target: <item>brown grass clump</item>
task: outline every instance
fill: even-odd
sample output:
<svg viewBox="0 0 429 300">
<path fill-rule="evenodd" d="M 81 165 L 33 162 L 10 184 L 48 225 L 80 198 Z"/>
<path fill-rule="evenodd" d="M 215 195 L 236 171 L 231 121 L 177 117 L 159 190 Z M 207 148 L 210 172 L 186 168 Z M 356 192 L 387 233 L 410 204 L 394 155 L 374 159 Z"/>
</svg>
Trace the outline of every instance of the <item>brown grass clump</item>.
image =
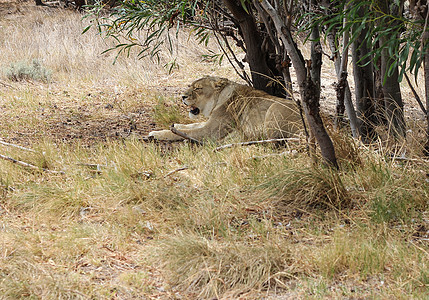
<svg viewBox="0 0 429 300">
<path fill-rule="evenodd" d="M 329 168 L 319 167 L 305 167 L 300 169 L 290 168 L 281 169 L 279 173 L 270 178 L 265 185 L 267 190 L 272 191 L 271 194 L 280 199 L 280 205 L 286 207 L 282 209 L 289 207 L 301 208 L 305 210 L 308 208 L 318 208 L 324 209 L 328 208 L 340 210 L 349 207 L 351 203 L 351 199 L 343 182 L 342 177 L 338 171 Z"/>
<path fill-rule="evenodd" d="M 202 238 L 197 235 L 182 235 L 162 242 L 158 249 L 160 257 L 167 262 L 166 267 L 174 271 L 173 276 L 174 280 L 173 284 L 177 285 L 186 290 L 195 294 L 197 298 L 221 297 L 227 293 L 229 297 L 235 297 L 247 291 L 265 289 L 269 287 L 275 288 L 276 284 L 273 278 L 286 279 L 290 276 L 284 271 L 292 264 L 291 257 L 286 248 L 281 248 L 268 244 L 258 244 L 254 245 L 238 241 L 224 242 Z"/>
</svg>

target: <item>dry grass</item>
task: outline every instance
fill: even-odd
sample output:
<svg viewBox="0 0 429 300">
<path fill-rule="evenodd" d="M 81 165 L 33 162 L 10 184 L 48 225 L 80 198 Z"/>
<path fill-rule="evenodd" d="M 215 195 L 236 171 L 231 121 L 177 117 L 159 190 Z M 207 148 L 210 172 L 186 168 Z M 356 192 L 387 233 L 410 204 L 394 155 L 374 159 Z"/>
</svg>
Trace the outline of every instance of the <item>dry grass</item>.
<svg viewBox="0 0 429 300">
<path fill-rule="evenodd" d="M 2 110 L 0 133 L 2 139 L 31 147 L 35 153 L 1 145 L 0 153 L 52 170 L 63 170 L 65 175 L 27 169 L 0 159 L 0 298 L 83 299 L 212 299 L 261 299 L 346 299 L 363 298 L 426 299 L 429 295 L 428 193 L 427 170 L 429 162 L 417 157 L 413 142 L 406 146 L 416 159 L 411 161 L 390 160 L 385 152 L 361 146 L 338 132 L 334 139 L 342 161 L 340 172 L 311 166 L 303 145 L 289 145 L 291 153 L 281 156 L 267 156 L 280 150 L 269 146 L 238 147 L 214 152 L 215 145 L 196 147 L 187 144 L 161 145 L 141 143 L 137 138 L 162 122 L 166 124 L 184 115 L 184 110 L 175 108 L 173 95 L 196 77 L 212 73 L 227 77 L 234 77 L 229 67 L 198 62 L 204 50 L 189 46 L 178 52 L 180 68 L 170 75 L 160 66 L 146 60 L 122 57 L 112 66 L 113 54 L 99 55 L 108 44 L 92 33 L 80 34 L 83 27 L 81 15 L 68 11 L 37 9 L 27 3 L 22 9 L 24 15 L 14 14 L 7 22 L 1 21 L 0 66 L 36 58 L 52 71 L 52 81 L 46 84 L 35 81 L 9 82 L 4 75 L 0 80 L 0 103 Z M 180 45 L 188 39 L 181 36 Z M 124 128 L 134 134 L 124 134 Z"/>
</svg>

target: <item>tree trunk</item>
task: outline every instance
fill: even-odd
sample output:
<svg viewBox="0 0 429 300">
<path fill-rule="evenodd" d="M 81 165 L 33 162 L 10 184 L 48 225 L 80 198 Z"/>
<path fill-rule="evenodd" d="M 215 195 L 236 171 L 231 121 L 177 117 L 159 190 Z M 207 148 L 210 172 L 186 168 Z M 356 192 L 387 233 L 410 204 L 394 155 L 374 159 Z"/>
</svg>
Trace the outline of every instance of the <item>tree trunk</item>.
<svg viewBox="0 0 429 300">
<path fill-rule="evenodd" d="M 423 34 L 422 39 L 422 49 L 426 49 L 429 42 L 429 34 L 427 26 L 429 15 L 429 11 L 427 5 L 427 0 L 423 0 L 421 1 L 410 1 L 409 5 L 411 13 L 415 19 L 421 21 L 425 20 L 425 25 Z M 424 155 L 429 156 L 429 52 L 424 53 L 423 65 L 424 77 L 425 89 L 426 107 L 425 109 L 420 101 L 419 103 L 423 111 L 426 111 L 426 120 L 427 124 L 426 133 L 426 139 L 423 151 Z"/>
<path fill-rule="evenodd" d="M 242 6 L 240 1 L 232 0 L 222 0 L 237 21 L 240 27 L 241 32 L 246 48 L 246 55 L 245 59 L 249 66 L 251 73 L 253 86 L 257 89 L 264 90 L 271 94 L 275 95 L 279 94 L 273 85 L 269 85 L 270 81 L 269 77 L 273 75 L 273 70 L 270 69 L 267 63 L 267 52 L 263 51 L 262 47 L 263 41 L 258 29 L 253 15 L 247 13 Z"/>
<path fill-rule="evenodd" d="M 375 112 L 376 124 L 382 125 L 386 125 L 388 124 L 385 113 L 384 104 L 383 82 L 382 74 L 381 69 L 381 60 L 376 61 L 376 68 L 374 69 L 375 95 L 374 104 L 375 102 Z"/>
<path fill-rule="evenodd" d="M 363 41 L 368 31 L 368 28 L 364 28 L 359 34 L 358 38 L 352 45 L 353 72 L 354 76 L 356 104 L 359 118 L 359 129 L 360 135 L 364 143 L 368 143 L 375 139 L 375 133 L 374 126 L 376 122 L 374 105 L 375 93 L 373 66 L 370 57 L 362 58 L 370 52 L 367 46 Z"/>
<path fill-rule="evenodd" d="M 311 41 L 311 68 L 310 72 L 311 78 L 315 85 L 318 91 L 319 95 L 320 95 L 321 76 L 322 56 L 322 47 L 320 41 L 319 42 L 320 35 L 319 31 L 317 27 L 314 27 L 311 32 L 310 37 Z"/>
<path fill-rule="evenodd" d="M 347 80 L 345 80 L 344 87 L 344 104 L 347 115 L 349 119 L 351 132 L 354 138 L 358 138 L 358 123 L 355 109 L 352 100 L 351 94 L 350 87 Z M 342 77 L 342 72 L 348 70 L 342 70 L 342 56 L 338 54 L 340 53 L 335 41 L 335 33 L 328 33 L 327 37 L 328 43 L 332 53 L 332 58 L 330 58 L 334 61 L 335 69 L 339 85 Z M 344 51 L 343 55 L 348 55 L 348 51 Z"/>
<path fill-rule="evenodd" d="M 332 141 L 326 131 L 319 113 L 320 90 L 313 81 L 310 74 L 312 71 L 310 66 L 305 67 L 305 61 L 303 56 L 293 39 L 291 33 L 276 11 L 267 0 L 256 0 L 270 16 L 275 24 L 276 30 L 283 43 L 284 46 L 290 57 L 296 73 L 300 91 L 301 99 L 308 124 L 312 135 L 317 141 L 320 147 L 323 159 L 329 165 L 338 168 L 334 147 Z M 313 34 L 318 34 L 318 33 L 318 28 L 313 29 L 317 31 Z M 316 60 L 315 65 L 320 65 Z M 314 70 L 313 73 L 318 71 Z"/>
<path fill-rule="evenodd" d="M 322 55 L 322 48 L 319 39 L 320 35 L 318 27 L 312 27 L 311 36 L 311 66 L 306 66 L 310 69 L 307 73 L 306 79 L 304 83 L 304 95 L 303 99 L 307 113 L 307 119 L 315 137 L 320 147 L 323 157 L 327 163 L 336 168 L 338 168 L 334 147 L 332 141 L 327 133 L 320 114 L 320 91 L 321 77 Z"/>
<path fill-rule="evenodd" d="M 75 0 L 75 6 L 77 10 L 81 11 L 83 7 L 86 3 L 85 4 L 85 0 Z"/>
<path fill-rule="evenodd" d="M 338 165 L 335 152 L 334 146 L 325 128 L 322 120 L 320 114 L 320 91 L 312 80 L 309 73 L 307 77 L 302 84 L 302 88 L 301 95 L 304 106 L 304 109 L 309 126 L 320 147 L 322 156 L 324 160 L 328 165 L 338 169 Z"/>
<path fill-rule="evenodd" d="M 426 108 L 426 120 L 427 124 L 426 135 L 426 142 L 424 146 L 424 154 L 429 157 L 429 53 L 425 53 L 424 58 L 424 76 L 425 88 Z M 427 43 L 429 39 L 428 33 L 425 33 L 424 39 L 425 43 Z"/>
<path fill-rule="evenodd" d="M 406 135 L 406 131 L 402 98 L 401 93 L 399 82 L 399 74 L 398 67 L 395 67 L 392 74 L 388 76 L 387 71 L 390 67 L 392 63 L 392 60 L 388 53 L 387 49 L 382 52 L 381 59 L 381 72 L 383 83 L 384 104 L 385 114 L 388 124 L 389 131 L 389 136 L 392 136 L 396 138 L 404 138 Z"/>
<path fill-rule="evenodd" d="M 399 81 L 399 71 L 397 66 L 392 69 L 392 72 L 390 72 L 393 60 L 389 53 L 388 49 L 384 49 L 381 54 L 381 74 L 383 82 L 384 106 L 385 114 L 388 124 L 388 130 L 389 136 L 393 136 L 395 139 L 400 138 L 405 138 L 406 134 L 406 130 L 401 92 Z M 402 11 L 402 7 L 398 7 L 389 1 L 383 0 L 379 0 L 378 2 L 380 10 L 385 16 L 392 16 L 391 18 L 400 11 Z M 380 37 L 380 45 L 386 45 L 390 39 L 397 39 L 396 34 L 389 37 L 384 36 Z M 403 6 L 403 1 L 400 1 L 399 5 Z M 379 25 L 384 26 L 384 24 L 380 24 Z"/>
</svg>

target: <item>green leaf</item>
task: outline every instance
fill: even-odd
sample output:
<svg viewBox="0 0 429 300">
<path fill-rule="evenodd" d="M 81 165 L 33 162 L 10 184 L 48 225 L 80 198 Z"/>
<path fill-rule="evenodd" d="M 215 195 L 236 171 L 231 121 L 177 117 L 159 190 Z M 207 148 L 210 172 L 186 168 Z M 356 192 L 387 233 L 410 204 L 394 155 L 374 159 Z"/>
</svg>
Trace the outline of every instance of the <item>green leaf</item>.
<svg viewBox="0 0 429 300">
<path fill-rule="evenodd" d="M 247 13 L 249 14 L 249 11 L 246 5 L 246 0 L 240 0 L 241 4 L 241 5 L 246 12 Z"/>
<path fill-rule="evenodd" d="M 87 32 L 92 26 L 92 24 L 88 26 L 84 28 L 84 29 L 81 34 L 83 34 Z"/>
</svg>

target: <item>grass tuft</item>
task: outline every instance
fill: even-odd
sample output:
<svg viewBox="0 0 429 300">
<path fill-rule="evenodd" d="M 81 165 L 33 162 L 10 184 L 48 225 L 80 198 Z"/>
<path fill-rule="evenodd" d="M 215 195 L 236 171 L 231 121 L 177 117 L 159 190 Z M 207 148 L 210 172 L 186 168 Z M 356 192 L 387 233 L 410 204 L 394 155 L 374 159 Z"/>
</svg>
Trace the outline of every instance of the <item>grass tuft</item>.
<svg viewBox="0 0 429 300">
<path fill-rule="evenodd" d="M 237 241 L 222 243 L 213 239 L 207 239 L 191 234 L 183 234 L 163 241 L 157 249 L 170 272 L 170 277 L 175 285 L 178 285 L 190 292 L 196 293 L 198 298 L 208 298 L 225 296 L 225 292 L 228 292 L 228 297 L 236 297 L 253 289 L 262 289 L 275 286 L 275 281 L 271 279 L 275 277 L 282 279 L 290 277 L 285 271 L 291 263 L 289 250 L 282 249 L 268 242 L 254 245 Z"/>
<path fill-rule="evenodd" d="M 352 199 L 348 193 L 343 181 L 341 174 L 337 171 L 330 168 L 318 167 L 305 167 L 300 169 L 290 168 L 283 168 L 276 174 L 267 180 L 263 185 L 269 193 L 279 199 L 280 207 L 286 210 L 291 206 L 305 210 L 309 208 L 334 209 L 342 209 L 350 207 Z"/>
<path fill-rule="evenodd" d="M 330 278 L 334 276 L 340 276 L 345 273 L 349 276 L 357 275 L 363 280 L 367 280 L 369 276 L 382 273 L 388 262 L 388 258 L 386 240 L 382 237 L 375 238 L 371 235 L 364 231 L 359 233 L 359 236 L 351 235 L 338 228 L 333 235 L 332 242 L 321 248 L 317 258 L 317 265 L 323 276 Z"/>
<path fill-rule="evenodd" d="M 166 100 L 163 96 L 157 96 L 157 102 L 153 108 L 153 116 L 156 123 L 160 126 L 167 128 L 173 124 L 181 122 L 183 119 L 183 112 L 179 108 L 175 102 L 170 100 Z"/>
</svg>

